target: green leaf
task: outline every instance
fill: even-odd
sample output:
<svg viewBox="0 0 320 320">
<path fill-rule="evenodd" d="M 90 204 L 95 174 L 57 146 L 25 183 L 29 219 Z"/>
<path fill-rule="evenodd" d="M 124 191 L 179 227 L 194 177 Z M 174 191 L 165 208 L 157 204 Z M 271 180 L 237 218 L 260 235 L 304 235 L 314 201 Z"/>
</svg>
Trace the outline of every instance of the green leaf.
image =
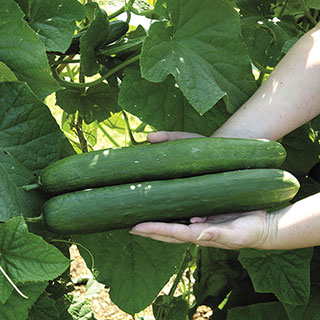
<svg viewBox="0 0 320 320">
<path fill-rule="evenodd" d="M 314 180 L 309 176 L 310 177 L 301 178 L 299 179 L 300 187 L 300 188 L 297 194 L 294 198 L 292 202 L 296 202 L 310 196 L 320 192 L 320 183 Z"/>
<path fill-rule="evenodd" d="M 73 320 L 69 312 L 68 313 L 68 309 L 71 305 L 73 296 L 65 294 L 57 299 L 56 300 L 56 305 L 59 315 L 59 320 Z"/>
<path fill-rule="evenodd" d="M 180 296 L 176 297 L 172 297 L 161 295 L 152 303 L 153 314 L 156 320 L 184 320 L 188 319 L 187 315 L 189 310 L 189 303 Z"/>
<path fill-rule="evenodd" d="M 318 0 L 307 0 L 305 1 L 307 5 L 309 8 L 320 9 L 320 1 Z"/>
<path fill-rule="evenodd" d="M 227 320 L 246 320 L 250 319 L 261 320 L 267 320 L 271 319 L 276 320 L 284 320 L 288 319 L 285 312 L 280 302 L 269 302 L 267 303 L 261 303 L 240 307 L 230 309 L 228 312 Z"/>
<path fill-rule="evenodd" d="M 256 88 L 247 51 L 240 34 L 240 21 L 237 12 L 222 0 L 205 0 L 200 3 L 195 0 L 158 0 L 156 6 L 156 12 L 170 21 L 164 21 L 152 23 L 142 48 L 141 59 L 141 66 L 142 76 L 152 82 L 163 82 L 168 74 L 172 74 L 183 93 L 190 103 L 202 115 L 209 110 L 222 98 L 227 96 L 228 106 L 228 111 L 233 112 L 244 102 L 249 98 Z"/>
<path fill-rule="evenodd" d="M 0 82 L 11 81 L 16 81 L 17 79 L 15 75 L 10 69 L 7 65 L 2 62 L 0 62 Z"/>
<path fill-rule="evenodd" d="M 71 315 L 73 320 L 96 320 L 93 313 L 90 301 L 85 299 L 80 299 L 73 301 L 73 302 L 68 309 L 68 313 Z"/>
<path fill-rule="evenodd" d="M 46 242 L 40 237 L 34 234 L 28 232 L 27 227 L 23 218 L 18 217 L 12 219 L 7 222 L 0 225 L 0 265 L 9 276 L 14 283 L 24 283 L 32 281 L 35 282 L 51 280 L 63 273 L 69 265 L 69 260 L 63 256 L 59 250 Z M 0 287 L 3 288 L 11 286 L 6 278 L 0 277 Z M 4 303 L 9 297 L 1 294 L 0 298 L 0 302 Z"/>
<path fill-rule="evenodd" d="M 31 216 L 31 210 L 22 194 L 22 191 L 18 189 L 18 188 L 12 180 L 7 172 L 0 163 L 0 222 L 5 222 L 9 220 L 14 217 L 20 216 L 24 214 L 27 216 Z"/>
<path fill-rule="evenodd" d="M 236 3 L 240 10 L 240 14 L 244 16 L 257 16 L 271 18 L 274 13 L 272 9 L 272 4 L 276 4 L 277 0 L 237 0 Z"/>
<path fill-rule="evenodd" d="M 246 275 L 246 272 L 237 259 L 238 257 L 238 252 L 214 248 L 198 247 L 197 268 L 194 274 L 195 280 L 193 288 L 197 303 L 197 306 L 206 305 L 213 309 L 217 308 L 237 282 Z"/>
<path fill-rule="evenodd" d="M 286 135 L 281 141 L 287 152 L 287 156 L 281 168 L 290 172 L 298 178 L 306 176 L 310 169 L 319 161 L 320 149 L 320 145 L 317 132 L 313 130 L 310 124 L 306 124 Z"/>
<path fill-rule="evenodd" d="M 97 6 L 95 12 L 95 16 L 94 20 L 90 23 L 89 27 L 85 34 L 80 38 L 80 53 L 84 74 L 87 76 L 92 76 L 99 71 L 99 64 L 96 56 L 96 52 L 99 47 L 103 46 L 109 34 L 110 30 L 109 20 L 107 15 L 105 11 Z"/>
<path fill-rule="evenodd" d="M 244 249 L 240 251 L 239 260 L 247 270 L 257 292 L 274 293 L 281 302 L 298 305 L 303 305 L 308 301 L 310 292 L 310 265 L 313 249 L 311 248 L 307 248 L 305 249 L 301 249 L 286 251 L 271 251 L 265 250 L 263 251 L 251 249 Z"/>
<path fill-rule="evenodd" d="M 24 14 L 18 5 L 12 0 L 0 0 L 0 8 L 1 6 L 0 16 L 1 25 L 0 32 L 0 60 L 8 66 L 15 74 L 18 79 L 22 81 L 26 81 L 39 98 L 43 98 L 60 88 L 54 79 L 50 76 L 50 70 L 46 54 L 44 45 L 36 34 L 23 19 Z"/>
<path fill-rule="evenodd" d="M 228 310 L 238 307 L 260 303 L 265 303 L 277 301 L 277 298 L 273 294 L 269 293 L 258 293 L 254 290 L 252 282 L 248 275 L 243 278 L 239 279 L 235 284 L 225 300 L 216 308 L 215 307 L 214 312 L 218 313 L 219 315 L 218 319 L 226 319 L 227 314 Z"/>
<path fill-rule="evenodd" d="M 48 296 L 50 295 L 46 292 L 40 296 L 36 302 L 32 307 L 29 313 L 27 320 L 59 320 L 59 316 L 58 311 L 55 305 L 55 301 Z"/>
<path fill-rule="evenodd" d="M 59 313 L 58 320 L 96 320 L 93 313 L 92 308 L 90 301 L 81 297 L 76 297 L 73 295 L 69 294 L 61 297 L 57 300 L 57 306 Z"/>
<path fill-rule="evenodd" d="M 39 212 L 45 200 L 45 199 L 41 193 L 35 190 L 31 191 L 25 191 L 21 188 L 26 185 L 37 183 L 37 178 L 35 174 L 15 158 L 6 150 L 0 149 L 0 164 L 8 175 L 8 179 L 12 181 L 25 199 L 31 208 L 33 212 L 32 216 L 37 215 Z M 28 210 L 23 210 L 23 215 L 27 217 Z"/>
<path fill-rule="evenodd" d="M 165 243 L 131 235 L 127 230 L 119 230 L 106 233 L 100 233 L 92 235 L 74 236 L 73 239 L 89 249 L 94 257 L 95 263 L 95 267 L 98 272 L 97 281 L 110 287 L 110 296 L 113 302 L 122 310 L 132 315 L 143 310 L 150 305 L 175 271 L 177 265 L 179 264 L 186 247 L 185 245 L 177 245 Z M 78 248 L 85 259 L 88 266 L 91 266 L 91 260 L 87 253 Z"/>
<path fill-rule="evenodd" d="M 18 4 L 25 14 L 26 15 L 28 14 L 28 10 L 29 2 L 31 0 L 16 0 L 14 1 Z"/>
<path fill-rule="evenodd" d="M 47 51 L 52 51 L 65 52 L 68 48 L 71 42 L 76 26 L 75 22 L 84 19 L 85 15 L 85 11 L 83 6 L 78 0 L 44 0 L 38 1 L 32 0 L 30 2 L 28 16 L 28 22 L 31 28 L 37 33 L 44 44 Z"/>
<path fill-rule="evenodd" d="M 241 19 L 241 26 L 242 34 L 249 50 L 249 54 L 253 62 L 257 62 L 263 66 L 275 67 L 279 62 L 287 49 L 284 45 L 290 45 L 290 41 L 296 41 L 300 31 L 298 29 L 294 20 L 288 18 L 277 21 L 270 21 L 270 19 L 262 18 L 259 16 L 251 16 Z"/>
<path fill-rule="evenodd" d="M 67 141 L 46 105 L 45 105 L 36 97 L 25 83 L 19 82 L 4 82 L 0 84 L 0 147 L 6 150 L 27 168 L 32 171 L 37 171 L 62 157 L 65 151 Z"/>
<path fill-rule="evenodd" d="M 283 306 L 287 313 L 289 318 L 289 320 L 315 320 L 319 319 L 320 309 L 319 300 L 320 302 L 320 284 L 318 284 L 311 288 L 311 291 L 310 298 L 307 304 L 302 306 L 297 306 L 290 304 L 283 304 Z"/>
<path fill-rule="evenodd" d="M 153 83 L 141 78 L 140 71 L 136 65 L 125 69 L 125 76 L 120 88 L 119 99 L 119 105 L 124 109 L 138 117 L 144 122 L 148 123 L 158 130 L 175 131 L 182 131 L 198 133 L 207 136 L 211 135 L 214 131 L 220 127 L 230 115 L 225 109 L 224 105 L 218 105 L 214 108 L 206 113 L 202 116 L 190 105 L 181 92 L 175 85 L 174 77 L 168 77 L 164 82 L 158 83 Z"/>
<path fill-rule="evenodd" d="M 24 284 L 18 284 L 19 288 L 29 299 L 22 298 L 16 291 L 13 291 L 9 298 L 6 302 L 0 305 L 0 318 L 7 320 L 24 320 L 28 318 L 28 311 L 38 298 L 45 289 L 47 285 L 47 282 L 43 282 L 33 283 L 29 282 Z M 2 290 L 1 293 L 2 296 Z"/>
<path fill-rule="evenodd" d="M 104 83 L 100 84 L 90 88 L 83 93 L 82 90 L 72 89 L 67 89 L 60 91 L 56 92 L 56 104 L 69 114 L 74 114 L 77 110 L 88 125 L 96 120 L 100 122 L 110 117 L 112 113 L 120 112 L 117 102 L 117 95 L 108 84 Z"/>
</svg>

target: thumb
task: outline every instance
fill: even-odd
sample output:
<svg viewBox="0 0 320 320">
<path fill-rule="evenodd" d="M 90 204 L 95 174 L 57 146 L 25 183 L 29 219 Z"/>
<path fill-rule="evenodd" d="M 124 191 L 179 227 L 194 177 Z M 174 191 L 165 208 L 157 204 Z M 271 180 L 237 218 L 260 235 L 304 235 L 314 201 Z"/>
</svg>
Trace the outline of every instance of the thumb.
<svg viewBox="0 0 320 320">
<path fill-rule="evenodd" d="M 148 135 L 147 138 L 150 143 L 158 143 L 172 140 L 176 140 L 190 138 L 195 138 L 204 137 L 200 135 L 195 133 L 182 132 L 178 131 L 171 131 L 173 132 L 165 131 L 159 131 L 157 132 L 153 132 Z"/>
</svg>

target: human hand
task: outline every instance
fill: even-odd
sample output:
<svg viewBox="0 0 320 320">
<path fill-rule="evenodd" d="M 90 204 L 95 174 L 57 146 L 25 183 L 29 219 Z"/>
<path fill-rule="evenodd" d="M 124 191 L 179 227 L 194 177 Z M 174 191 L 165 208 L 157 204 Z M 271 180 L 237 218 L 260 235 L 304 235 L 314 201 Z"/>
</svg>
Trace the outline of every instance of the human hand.
<svg viewBox="0 0 320 320">
<path fill-rule="evenodd" d="M 266 211 L 261 210 L 242 213 L 234 213 L 218 215 L 206 218 L 195 217 L 190 219 L 191 224 L 187 225 L 176 223 L 148 222 L 138 224 L 129 232 L 133 234 L 161 241 L 173 243 L 182 243 L 191 242 L 203 246 L 215 247 L 224 249 L 257 248 L 265 248 L 270 236 L 270 230 Z"/>
<path fill-rule="evenodd" d="M 156 132 L 150 133 L 147 137 L 148 141 L 151 143 L 158 143 L 172 140 L 176 140 L 190 138 L 196 138 L 203 137 L 202 135 L 194 133 L 183 132 L 177 131 L 173 132 L 163 131 L 158 131 L 160 132 Z"/>
<path fill-rule="evenodd" d="M 151 222 L 141 223 L 135 226 L 130 232 L 133 234 L 166 242 L 179 243 L 191 242 L 203 246 L 209 246 L 227 249 L 237 249 L 247 247 L 254 247 L 261 246 L 265 240 L 266 234 L 266 212 L 261 210 L 244 213 L 233 213 L 213 216 L 211 217 L 195 217 L 190 219 L 190 225 L 175 223 Z M 151 143 L 158 143 L 173 140 L 198 137 L 202 137 L 201 135 L 187 132 L 171 132 L 162 131 L 149 134 L 147 140 Z"/>
</svg>

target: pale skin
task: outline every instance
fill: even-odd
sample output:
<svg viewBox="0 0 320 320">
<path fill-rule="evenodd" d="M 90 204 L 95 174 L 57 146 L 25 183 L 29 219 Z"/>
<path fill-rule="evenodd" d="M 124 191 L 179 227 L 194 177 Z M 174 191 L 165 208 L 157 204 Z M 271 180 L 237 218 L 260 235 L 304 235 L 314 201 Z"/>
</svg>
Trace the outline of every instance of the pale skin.
<svg viewBox="0 0 320 320">
<path fill-rule="evenodd" d="M 281 61 L 269 77 L 247 102 L 214 133 L 211 137 L 260 138 L 277 140 L 320 114 L 320 26 L 316 26 L 299 40 Z M 268 250 L 281 250 L 301 248 L 320 245 L 320 192 L 276 212 L 271 213 L 261 210 L 244 213 L 233 213 L 203 218 L 195 217 L 190 219 L 190 225 L 174 223 L 147 222 L 136 225 L 130 232 L 134 234 L 166 242 L 179 243 L 191 242 L 200 245 L 228 249 L 252 248 Z M 182 132 L 157 132 L 149 135 L 148 140 L 152 143 L 201 136 L 197 134 Z"/>
</svg>

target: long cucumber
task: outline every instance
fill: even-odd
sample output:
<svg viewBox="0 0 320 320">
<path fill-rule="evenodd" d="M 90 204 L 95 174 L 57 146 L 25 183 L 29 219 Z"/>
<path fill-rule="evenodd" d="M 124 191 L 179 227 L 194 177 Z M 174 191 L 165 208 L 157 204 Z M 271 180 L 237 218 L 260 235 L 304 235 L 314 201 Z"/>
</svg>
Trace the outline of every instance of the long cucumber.
<svg viewBox="0 0 320 320">
<path fill-rule="evenodd" d="M 285 203 L 292 199 L 299 189 L 299 183 L 296 178 L 289 173 L 279 169 L 249 169 L 184 178 L 127 184 L 90 189 L 62 194 L 52 198 L 44 205 L 41 217 L 45 228 L 55 233 L 62 234 L 83 234 L 118 229 L 127 228 L 144 221 L 177 221 L 196 216 L 206 216 L 229 212 L 236 212 L 276 207 Z"/>
<path fill-rule="evenodd" d="M 172 141 L 156 144 L 102 150 L 71 156 L 60 160 L 46 167 L 39 175 L 39 184 L 45 192 L 56 194 L 89 188 L 135 182 L 184 177 L 241 169 L 254 168 L 276 168 L 280 166 L 286 157 L 286 152 L 282 145 L 274 141 L 269 140 L 249 139 L 214 138 L 194 138 Z"/>
</svg>

